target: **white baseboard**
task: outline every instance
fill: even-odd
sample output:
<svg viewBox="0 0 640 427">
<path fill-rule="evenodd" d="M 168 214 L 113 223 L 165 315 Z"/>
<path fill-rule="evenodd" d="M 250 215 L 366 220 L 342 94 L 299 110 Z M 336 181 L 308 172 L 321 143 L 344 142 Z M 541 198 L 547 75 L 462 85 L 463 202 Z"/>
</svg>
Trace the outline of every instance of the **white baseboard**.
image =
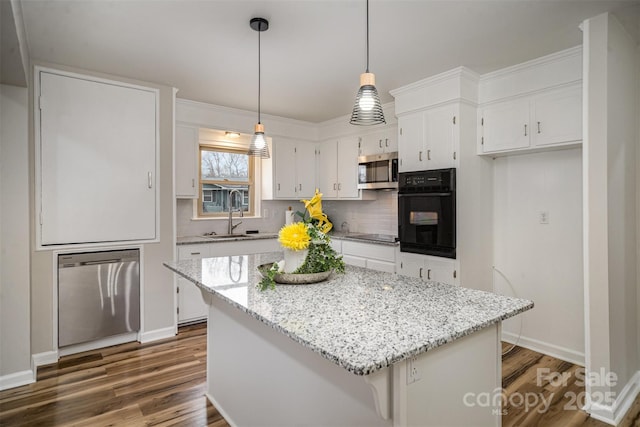
<svg viewBox="0 0 640 427">
<path fill-rule="evenodd" d="M 104 348 L 129 342 L 138 341 L 138 332 L 132 332 L 100 339 L 85 343 L 77 344 L 57 349 L 60 357 L 68 355 L 75 354 L 96 349 Z"/>
<path fill-rule="evenodd" d="M 35 382 L 35 376 L 33 370 L 25 370 L 14 373 L 2 376 L 0 376 L 0 391 L 25 385 L 30 384 Z"/>
<path fill-rule="evenodd" d="M 205 394 L 206 397 L 210 402 L 223 417 L 228 424 L 232 427 L 236 427 L 237 425 L 221 407 L 215 399 L 207 392 Z"/>
<path fill-rule="evenodd" d="M 612 405 L 607 405 L 600 403 L 590 403 L 589 401 L 584 409 L 589 412 L 592 418 L 614 426 L 618 425 L 631 407 L 636 397 L 640 391 L 640 371 L 637 371 L 617 395 Z"/>
<path fill-rule="evenodd" d="M 502 340 L 515 345 L 516 341 L 518 345 L 556 358 L 576 364 L 581 366 L 585 366 L 585 356 L 584 352 L 580 352 L 538 340 L 522 336 L 518 339 L 517 334 L 507 332 L 502 329 Z"/>
<path fill-rule="evenodd" d="M 140 333 L 140 343 L 146 343 L 163 339 L 170 338 L 174 337 L 176 334 L 176 330 L 175 326 L 159 329 Z"/>
<path fill-rule="evenodd" d="M 37 367 L 54 363 L 58 363 L 59 355 L 57 351 L 49 351 L 47 352 L 38 353 L 32 355 L 32 370 L 36 373 Z"/>
</svg>

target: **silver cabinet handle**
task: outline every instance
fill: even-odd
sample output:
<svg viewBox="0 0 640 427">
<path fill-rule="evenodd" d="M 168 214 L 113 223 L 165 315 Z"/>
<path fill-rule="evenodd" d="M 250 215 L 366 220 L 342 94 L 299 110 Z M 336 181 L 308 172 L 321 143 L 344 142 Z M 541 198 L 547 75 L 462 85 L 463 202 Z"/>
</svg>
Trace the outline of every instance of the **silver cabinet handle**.
<svg viewBox="0 0 640 427">
<path fill-rule="evenodd" d="M 430 153 L 431 150 L 427 150 L 427 159 L 430 160 L 431 160 Z"/>
<path fill-rule="evenodd" d="M 524 128 L 524 136 L 527 136 L 527 126 L 525 123 Z"/>
<path fill-rule="evenodd" d="M 422 151 L 419 151 L 419 161 L 422 161 Z"/>
<path fill-rule="evenodd" d="M 390 146 L 388 144 L 388 138 L 385 138 L 385 147 L 386 147 Z"/>
<path fill-rule="evenodd" d="M 427 274 L 427 279 L 430 280 L 431 280 L 430 275 L 431 269 L 428 269 Z"/>
<path fill-rule="evenodd" d="M 302 191 L 302 184 L 299 184 L 299 190 Z"/>
<path fill-rule="evenodd" d="M 422 278 L 422 273 L 423 269 L 421 266 L 419 269 L 419 278 Z"/>
<path fill-rule="evenodd" d="M 192 188 L 195 188 L 195 180 L 196 179 L 192 178 Z"/>
<path fill-rule="evenodd" d="M 278 183 L 277 186 L 277 190 L 280 191 L 280 187 L 281 189 L 280 184 L 281 183 Z"/>
<path fill-rule="evenodd" d="M 335 182 L 333 185 L 333 190 L 337 190 L 337 187 L 336 189 L 337 185 Z"/>
<path fill-rule="evenodd" d="M 379 148 L 382 148 L 382 139 L 380 139 L 379 142 Z"/>
<path fill-rule="evenodd" d="M 199 255 L 202 253 L 198 252 L 191 252 L 191 255 Z"/>
<path fill-rule="evenodd" d="M 150 188 L 151 190 L 153 182 L 152 181 L 152 172 L 148 172 L 148 188 Z"/>
<path fill-rule="evenodd" d="M 537 124 L 537 133 L 539 134 L 541 133 L 540 124 L 542 122 L 538 121 Z"/>
</svg>

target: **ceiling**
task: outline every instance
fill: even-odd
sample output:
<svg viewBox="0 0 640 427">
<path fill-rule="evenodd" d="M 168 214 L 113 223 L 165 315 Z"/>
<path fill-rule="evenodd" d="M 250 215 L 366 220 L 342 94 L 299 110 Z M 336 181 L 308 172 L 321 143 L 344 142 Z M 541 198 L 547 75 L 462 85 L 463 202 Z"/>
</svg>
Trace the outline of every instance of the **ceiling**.
<svg viewBox="0 0 640 427">
<path fill-rule="evenodd" d="M 319 123 L 351 112 L 359 82 L 359 74 L 365 70 L 365 1 L 339 0 L 81 0 L 21 0 L 22 12 L 30 56 L 34 59 L 174 86 L 179 89 L 178 97 L 252 111 L 257 109 L 257 60 L 258 34 L 249 27 L 250 18 L 260 16 L 270 20 L 270 29 L 262 34 L 262 113 Z M 485 73 L 581 44 L 582 34 L 578 26 L 582 21 L 605 11 L 615 11 L 637 36 L 639 1 L 541 0 L 464 1 L 370 0 L 370 71 L 376 74 L 377 86 L 383 103 L 391 101 L 390 90 L 461 65 Z"/>
</svg>

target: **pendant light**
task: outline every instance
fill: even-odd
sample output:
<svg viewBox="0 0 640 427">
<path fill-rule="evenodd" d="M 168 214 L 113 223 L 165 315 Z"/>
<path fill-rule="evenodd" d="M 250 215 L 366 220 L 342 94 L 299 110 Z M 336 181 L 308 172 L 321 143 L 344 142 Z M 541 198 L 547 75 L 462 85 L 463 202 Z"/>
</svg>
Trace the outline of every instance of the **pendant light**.
<svg viewBox="0 0 640 427">
<path fill-rule="evenodd" d="M 375 75 L 369 72 L 369 1 L 366 1 L 366 72 L 360 75 L 360 87 L 357 94 L 351 118 L 350 123 L 354 125 L 373 125 L 386 123 L 377 90 L 375 86 Z"/>
<path fill-rule="evenodd" d="M 269 26 L 268 20 L 258 17 L 250 19 L 250 27 L 254 30 L 258 32 L 258 122 L 254 128 L 254 134 L 251 140 L 248 155 L 263 158 L 269 158 L 270 156 L 267 142 L 264 133 L 264 126 L 260 120 L 260 110 L 261 76 L 260 33 L 267 30 Z"/>
</svg>

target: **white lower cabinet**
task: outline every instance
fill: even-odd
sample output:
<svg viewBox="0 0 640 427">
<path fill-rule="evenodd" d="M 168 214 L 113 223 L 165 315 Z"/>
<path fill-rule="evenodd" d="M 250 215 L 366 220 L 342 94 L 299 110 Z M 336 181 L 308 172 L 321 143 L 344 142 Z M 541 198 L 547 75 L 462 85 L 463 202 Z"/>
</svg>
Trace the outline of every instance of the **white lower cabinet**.
<svg viewBox="0 0 640 427">
<path fill-rule="evenodd" d="M 395 254 L 396 250 L 395 246 L 391 246 L 350 241 L 346 240 L 342 242 L 342 249 L 343 259 L 346 264 L 392 273 L 395 273 Z"/>
<path fill-rule="evenodd" d="M 202 298 L 199 288 L 194 284 L 183 278 L 177 278 L 178 313 L 178 323 L 186 323 L 207 318 L 207 307 Z M 210 257 L 210 244 L 202 244 L 200 245 L 182 245 L 178 247 L 178 260 L 198 259 Z"/>
<path fill-rule="evenodd" d="M 445 283 L 453 285 L 459 285 L 459 281 L 457 271 L 457 261 L 453 259 L 423 255 L 404 252 L 399 252 L 396 261 L 396 273 L 411 277 L 420 278 L 425 281 L 432 281 Z"/>
<path fill-rule="evenodd" d="M 277 251 L 281 250 L 276 238 L 272 239 L 260 239 L 240 241 L 221 242 L 193 245 L 182 245 L 178 246 L 178 260 L 197 259 L 212 257 L 240 255 Z M 208 311 L 208 307 L 203 300 L 200 290 L 196 285 L 187 280 L 182 278 L 177 278 L 178 305 L 178 324 L 187 323 L 206 319 Z"/>
</svg>

